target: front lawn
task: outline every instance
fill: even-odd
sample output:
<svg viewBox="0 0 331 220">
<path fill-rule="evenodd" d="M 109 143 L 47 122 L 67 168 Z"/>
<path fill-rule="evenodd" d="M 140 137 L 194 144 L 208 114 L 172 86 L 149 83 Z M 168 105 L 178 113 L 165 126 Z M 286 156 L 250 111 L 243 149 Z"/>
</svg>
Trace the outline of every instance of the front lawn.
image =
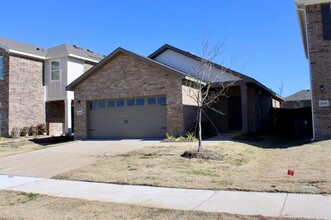
<svg viewBox="0 0 331 220">
<path fill-rule="evenodd" d="M 220 213 L 212 213 L 193 211 L 188 211 L 172 210 L 156 208 L 150 208 L 138 206 L 101 202 L 90 201 L 79 199 L 53 197 L 29 193 L 25 193 L 1 190 L 0 193 L 0 219 L 38 219 L 42 220 L 46 219 L 50 220 L 55 219 L 127 219 L 186 219 L 190 220 L 195 219 L 226 219 L 233 220 L 237 219 L 246 220 L 254 220 L 267 219 L 260 216 L 248 216 Z M 282 219 L 280 218 L 268 218 L 269 219 Z"/>
<path fill-rule="evenodd" d="M 13 140 L 7 139 L 6 140 L 0 141 L 0 158 L 3 157 L 16 154 L 23 153 L 44 148 L 44 147 L 38 144 L 36 144 L 32 142 L 27 139 L 22 139 L 11 141 Z"/>
<path fill-rule="evenodd" d="M 165 143 L 161 146 L 150 147 L 109 158 L 94 164 L 61 174 L 55 177 L 61 179 L 79 180 L 125 184 L 161 186 L 168 187 L 202 189 L 260 191 L 275 192 L 320 193 L 331 194 L 331 141 L 326 141 L 308 144 L 300 146 L 283 149 L 279 148 L 261 148 L 263 142 L 259 141 L 259 147 L 253 144 L 243 143 L 231 141 L 223 141 L 219 145 L 208 147 L 208 142 L 205 149 L 217 152 L 221 159 L 217 161 L 215 160 L 187 159 L 179 156 L 186 150 L 191 150 L 195 147 L 179 144 L 175 147 Z M 294 176 L 288 176 L 286 172 L 290 169 L 294 170 Z"/>
</svg>

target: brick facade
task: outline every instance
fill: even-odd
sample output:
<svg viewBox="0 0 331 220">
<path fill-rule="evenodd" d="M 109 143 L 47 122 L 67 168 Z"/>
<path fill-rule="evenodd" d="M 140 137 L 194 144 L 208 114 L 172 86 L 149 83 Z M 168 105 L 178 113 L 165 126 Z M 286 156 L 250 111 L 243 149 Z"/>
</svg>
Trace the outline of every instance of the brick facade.
<svg viewBox="0 0 331 220">
<path fill-rule="evenodd" d="M 0 108 L 1 120 L 1 136 L 9 136 L 11 131 L 15 127 L 22 128 L 24 127 L 35 126 L 40 123 L 45 123 L 45 112 L 43 79 L 43 62 L 41 61 L 29 58 L 10 55 L 3 49 L 0 48 L 0 56 L 4 57 L 3 79 L 0 82 L 0 100 L 1 104 Z"/>
<path fill-rule="evenodd" d="M 184 130 L 183 123 L 182 88 L 182 79 L 172 73 L 148 64 L 134 57 L 124 53 L 120 53 L 98 70 L 78 85 L 75 89 L 75 113 L 78 111 L 83 111 L 82 115 L 75 115 L 75 120 L 74 124 L 75 130 L 75 139 L 83 139 L 88 137 L 88 110 L 87 105 L 88 101 L 95 100 L 112 99 L 133 97 L 167 95 L 167 132 L 176 135 L 182 134 Z"/>
<path fill-rule="evenodd" d="M 313 111 L 315 127 L 315 134 L 317 139 L 331 138 L 331 41 L 323 40 L 323 32 L 321 10 L 321 5 L 312 5 L 306 7 L 306 13 L 309 50 L 308 49 L 310 66 L 311 84 L 313 103 Z M 319 107 L 319 101 L 323 101 L 325 100 L 330 102 L 329 107 Z M 324 90 L 320 89 L 323 85 Z"/>
<path fill-rule="evenodd" d="M 35 60 L 30 58 L 13 56 L 11 55 L 9 59 L 9 125 L 8 127 L 10 132 L 14 127 L 22 128 L 28 126 L 35 126 L 40 123 L 45 123 L 45 106 L 44 97 L 43 72 L 43 61 Z"/>
</svg>

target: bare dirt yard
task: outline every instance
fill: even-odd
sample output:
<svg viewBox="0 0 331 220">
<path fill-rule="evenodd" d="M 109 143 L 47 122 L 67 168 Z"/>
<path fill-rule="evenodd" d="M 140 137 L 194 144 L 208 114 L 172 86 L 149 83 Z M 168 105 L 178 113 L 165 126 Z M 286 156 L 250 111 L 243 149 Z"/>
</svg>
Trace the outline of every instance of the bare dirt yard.
<svg viewBox="0 0 331 220">
<path fill-rule="evenodd" d="M 219 213 L 212 213 L 192 211 L 185 211 L 161 209 L 119 204 L 102 202 L 89 201 L 85 200 L 53 197 L 30 193 L 26 193 L 7 191 L 0 191 L 0 219 L 39 219 L 43 220 L 46 219 L 50 220 L 55 219 L 191 219 L 225 219 L 233 220 L 237 219 L 248 220 L 253 220 L 280 219 L 278 218 L 267 218 L 259 216 L 247 216 Z"/>
<path fill-rule="evenodd" d="M 296 146 L 290 142 L 262 141 L 243 143 L 232 141 L 225 141 L 213 146 L 208 146 L 208 142 L 205 143 L 205 149 L 217 152 L 221 160 L 187 159 L 180 156 L 184 151 L 195 149 L 192 144 L 190 146 L 176 143 L 170 144 L 164 143 L 165 146 L 149 147 L 105 159 L 97 163 L 61 174 L 55 177 L 59 179 L 79 180 L 111 183 L 141 185 L 199 189 L 256 191 L 331 194 L 331 140 Z M 294 176 L 286 175 L 289 169 L 294 170 Z"/>
</svg>

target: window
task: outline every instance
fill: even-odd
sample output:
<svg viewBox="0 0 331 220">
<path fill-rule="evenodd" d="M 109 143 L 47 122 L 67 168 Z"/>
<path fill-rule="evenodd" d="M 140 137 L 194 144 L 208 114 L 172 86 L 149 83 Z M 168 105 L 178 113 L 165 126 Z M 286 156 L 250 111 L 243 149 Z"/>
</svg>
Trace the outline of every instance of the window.
<svg viewBox="0 0 331 220">
<path fill-rule="evenodd" d="M 143 99 L 137 99 L 137 105 L 145 105 L 145 100 Z"/>
<path fill-rule="evenodd" d="M 3 79 L 3 58 L 4 57 L 0 56 L 0 79 Z"/>
<path fill-rule="evenodd" d="M 105 102 L 104 101 L 100 101 L 99 103 L 98 101 L 98 108 L 105 108 L 106 106 Z"/>
<path fill-rule="evenodd" d="M 148 98 L 147 101 L 148 105 L 155 105 L 156 103 L 156 98 Z"/>
<path fill-rule="evenodd" d="M 117 107 L 123 107 L 124 105 L 124 100 L 118 100 L 116 103 Z"/>
<path fill-rule="evenodd" d="M 158 97 L 158 104 L 162 105 L 166 105 L 166 97 Z"/>
<path fill-rule="evenodd" d="M 58 61 L 51 61 L 51 80 L 59 80 L 60 76 L 60 62 Z"/>
<path fill-rule="evenodd" d="M 109 108 L 114 107 L 115 107 L 115 101 L 113 100 L 109 101 L 108 102 L 108 107 L 111 107 Z"/>
<path fill-rule="evenodd" d="M 321 7 L 322 18 L 323 28 L 323 36 L 324 40 L 331 40 L 331 5 L 329 4 L 322 4 Z"/>
<path fill-rule="evenodd" d="M 130 99 L 128 100 L 127 101 L 127 106 L 134 106 L 135 104 L 135 100 L 134 99 Z"/>
<path fill-rule="evenodd" d="M 90 102 L 89 108 L 92 109 L 96 109 L 97 105 L 97 103 L 95 102 Z"/>
</svg>

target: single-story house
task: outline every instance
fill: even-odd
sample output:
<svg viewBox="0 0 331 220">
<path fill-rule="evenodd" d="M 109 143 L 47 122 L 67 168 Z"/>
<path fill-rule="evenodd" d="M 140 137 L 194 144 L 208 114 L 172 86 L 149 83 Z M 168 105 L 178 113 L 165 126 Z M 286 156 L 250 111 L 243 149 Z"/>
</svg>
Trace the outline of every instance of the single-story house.
<svg viewBox="0 0 331 220">
<path fill-rule="evenodd" d="M 312 97 L 311 92 L 310 90 L 301 90 L 297 92 L 285 98 L 285 99 L 284 103 L 283 101 L 281 107 L 284 108 L 289 109 L 300 108 L 311 107 L 311 101 Z"/>
<path fill-rule="evenodd" d="M 74 108 L 75 120 L 74 124 L 75 132 L 75 139 L 96 138 L 163 138 L 167 132 L 174 135 L 182 135 L 193 129 L 196 121 L 196 113 L 197 105 L 194 99 L 188 95 L 188 90 L 195 92 L 188 82 L 196 82 L 195 74 L 191 67 L 202 61 L 199 57 L 169 45 L 165 45 L 147 57 L 144 57 L 119 47 L 100 62 L 67 86 L 67 90 L 74 91 L 75 97 Z M 226 95 L 219 100 L 219 104 L 226 115 L 209 114 L 209 117 L 220 131 L 236 130 L 251 131 L 258 131 L 268 129 L 271 122 L 271 107 L 280 107 L 280 103 L 283 99 L 263 85 L 254 79 L 216 64 L 213 64 L 212 72 L 219 75 L 212 89 L 218 89 L 217 82 L 233 82 Z"/>
</svg>

